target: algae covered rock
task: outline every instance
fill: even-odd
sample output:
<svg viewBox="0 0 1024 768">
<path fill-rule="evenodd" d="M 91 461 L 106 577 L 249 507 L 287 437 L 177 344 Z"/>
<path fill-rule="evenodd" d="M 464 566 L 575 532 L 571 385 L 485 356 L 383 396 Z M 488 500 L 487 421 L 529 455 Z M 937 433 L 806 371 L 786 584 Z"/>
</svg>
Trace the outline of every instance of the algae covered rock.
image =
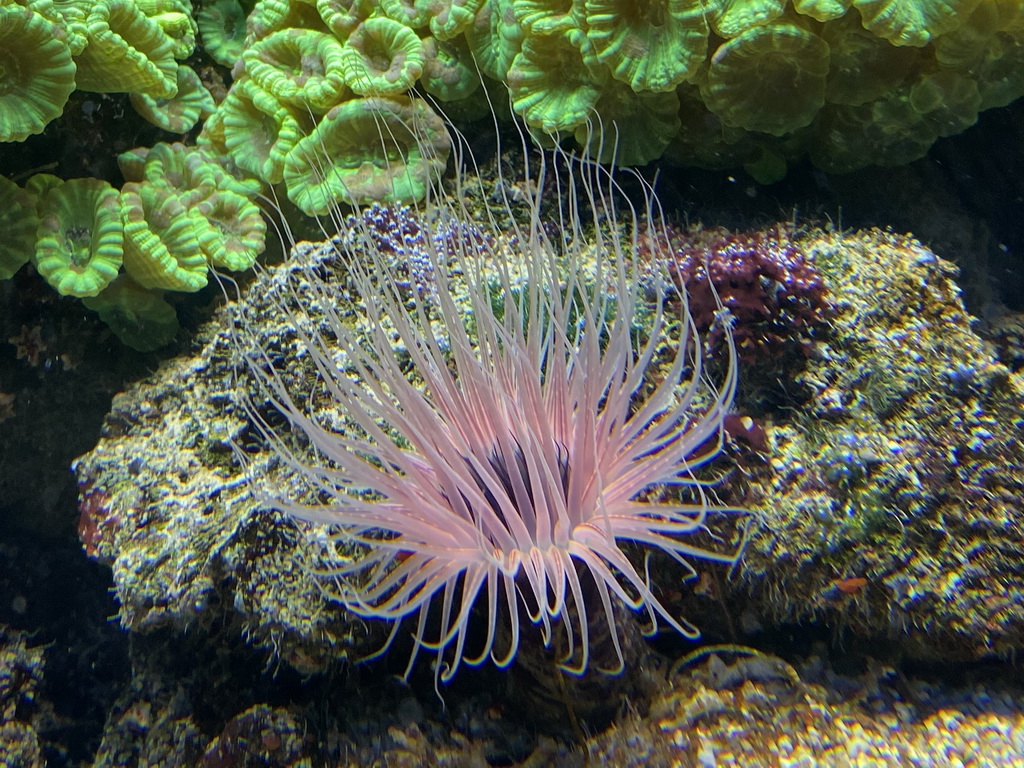
<svg viewBox="0 0 1024 768">
<path fill-rule="evenodd" d="M 0 624 L 0 764 L 7 766 L 22 766 L 26 768 L 42 768 L 46 764 L 38 731 L 41 727 L 38 696 L 43 683 L 44 651 L 39 647 L 29 647 L 29 638 L 24 634 Z"/>
<path fill-rule="evenodd" d="M 974 332 L 953 279 L 955 269 L 912 239 L 874 230 L 847 234 L 815 229 L 793 237 L 793 244 L 818 266 L 834 307 L 828 333 L 802 354 L 800 369 L 789 371 L 790 402 L 766 405 L 758 399 L 757 365 L 745 370 L 739 413 L 752 415 L 764 431 L 763 446 L 739 454 L 720 491 L 760 512 L 763 524 L 749 544 L 734 579 L 679 602 L 680 615 L 710 615 L 703 627 L 714 633 L 724 605 L 741 628 L 822 617 L 869 636 L 910 635 L 908 649 L 932 656 L 974 658 L 1019 647 L 1024 622 L 1021 526 L 1017 523 L 1024 494 L 1020 441 L 1024 408 L 1022 373 L 1011 373 Z M 289 381 L 312 381 L 316 374 L 299 338 L 324 324 L 318 293 L 306 295 L 288 271 L 315 267 L 326 280 L 337 281 L 339 307 L 345 304 L 345 282 L 331 248 L 304 245 L 288 263 L 262 273 L 243 296 L 244 325 L 227 310 L 204 329 L 194 356 L 168 362 L 150 378 L 116 398 L 99 446 L 76 463 L 82 493 L 80 533 L 89 554 L 112 565 L 123 625 L 140 632 L 163 626 L 206 626 L 225 618 L 299 670 L 320 670 L 333 658 L 358 656 L 377 649 L 388 627 L 358 620 L 323 595 L 317 575 L 336 555 L 327 531 L 263 510 L 254 495 L 263 484 L 288 484 L 299 498 L 310 491 L 288 466 L 311 448 L 282 428 L 273 452 L 240 403 L 238 388 L 253 386 L 239 358 L 241 348 L 272 350 L 273 365 Z M 231 444 L 244 452 L 257 483 L 246 483 Z M 672 590 L 677 571 L 654 568 L 653 577 Z M 324 422 L 344 430 L 346 414 L 327 410 Z M 255 403 L 265 423 L 275 411 L 257 396 Z M 315 406 L 338 409 L 330 397 L 319 392 Z"/>
<path fill-rule="evenodd" d="M 329 659 L 344 657 L 354 642 L 355 625 L 340 607 L 326 603 L 313 570 L 325 568 L 331 546 L 328 535 L 262 509 L 233 453 L 232 445 L 246 452 L 252 473 L 263 482 L 294 484 L 296 498 L 305 491 L 250 422 L 235 389 L 239 386 L 239 331 L 226 310 L 202 330 L 195 355 L 166 362 L 152 377 L 115 397 L 98 446 L 75 464 L 81 491 L 79 532 L 87 554 L 112 566 L 123 626 L 142 633 L 165 627 L 209 626 L 226 615 L 256 644 L 269 646 L 292 666 L 305 671 L 320 670 Z M 294 318 L 280 307 L 281 282 L 289 267 L 262 274 L 245 295 L 247 320 L 265 342 L 291 358 L 297 345 Z M 289 375 L 306 376 L 313 363 L 298 356 Z M 312 250 L 324 261 L 329 249 Z"/>
<path fill-rule="evenodd" d="M 830 337 L 795 378 L 796 388 L 809 394 L 801 405 L 765 415 L 768 466 L 752 471 L 751 491 L 763 516 L 763 530 L 751 543 L 742 565 L 739 592 L 750 592 L 758 613 L 784 622 L 824 616 L 864 634 L 897 636 L 917 653 L 968 658 L 1011 653 L 1021 645 L 1024 615 L 1024 530 L 1020 523 L 1024 493 L 1024 375 L 999 364 L 994 348 L 975 334 L 954 280 L 956 269 L 910 237 L 875 230 L 849 234 L 813 232 L 801 241 L 825 277 L 835 307 Z"/>
</svg>

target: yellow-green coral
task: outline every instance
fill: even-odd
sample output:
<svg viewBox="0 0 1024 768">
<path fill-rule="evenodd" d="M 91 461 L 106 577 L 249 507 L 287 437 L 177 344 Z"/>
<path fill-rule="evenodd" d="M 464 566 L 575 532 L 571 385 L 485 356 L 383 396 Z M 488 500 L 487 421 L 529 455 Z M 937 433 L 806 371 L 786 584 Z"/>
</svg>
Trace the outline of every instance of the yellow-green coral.
<svg viewBox="0 0 1024 768">
<path fill-rule="evenodd" d="M 302 127 L 299 121 L 300 115 L 247 79 L 234 85 L 221 107 L 221 119 L 223 123 L 223 139 L 226 150 L 237 166 L 271 184 L 281 182 L 285 158 L 302 136 Z"/>
<path fill-rule="evenodd" d="M 338 203 L 362 204 L 373 201 L 412 202 L 420 200 L 444 170 L 451 147 L 449 137 L 441 120 L 422 99 L 396 97 L 391 99 L 371 98 L 348 101 L 330 111 L 311 134 L 299 142 L 286 158 L 284 176 L 289 198 L 309 216 L 329 213 Z"/>
<path fill-rule="evenodd" d="M 373 0 L 316 0 L 316 9 L 324 24 L 341 40 L 346 39 L 356 27 L 370 16 L 373 10 Z"/>
<path fill-rule="evenodd" d="M 176 59 L 184 59 L 191 55 L 195 47 L 198 27 L 191 14 L 191 6 L 189 0 L 136 0 L 139 7 L 149 18 L 156 22 L 164 33 L 172 42 L 173 54 Z"/>
<path fill-rule="evenodd" d="M 122 188 L 121 201 L 125 235 L 124 265 L 129 275 L 142 287 L 189 292 L 197 291 L 207 284 L 207 261 L 200 247 L 195 231 L 194 223 L 178 195 L 171 188 L 156 184 L 142 184 L 129 182 Z"/>
<path fill-rule="evenodd" d="M 918 47 L 926 45 L 932 38 L 955 29 L 968 17 L 981 0 L 852 0 L 853 7 L 859 12 L 865 28 L 897 45 L 906 45 Z"/>
<path fill-rule="evenodd" d="M 704 0 L 656 0 L 639 4 L 633 0 L 585 0 L 587 35 L 599 60 L 609 67 L 614 78 L 628 84 L 636 91 L 669 91 L 694 74 L 706 57 L 708 33 L 707 10 Z"/>
<path fill-rule="evenodd" d="M 201 249 L 212 265 L 233 271 L 241 271 L 252 267 L 256 259 L 265 249 L 266 224 L 259 208 L 252 202 L 240 194 L 224 190 L 203 197 L 201 192 L 193 196 L 199 201 L 188 205 L 189 215 L 193 217 L 196 235 Z"/>
<path fill-rule="evenodd" d="M 175 48 L 173 42 L 155 21 L 146 16 L 132 0 L 101 0 L 94 4 L 87 18 L 88 45 L 76 59 L 78 65 L 77 84 L 80 89 L 101 92 L 145 93 L 158 98 L 169 98 L 175 94 L 178 65 L 174 57 Z"/>
<path fill-rule="evenodd" d="M 417 29 L 427 26 L 430 18 L 431 6 L 435 0 L 378 0 L 381 12 L 390 19 L 394 20 L 407 27 Z"/>
<path fill-rule="evenodd" d="M 719 36 L 727 39 L 735 37 L 747 30 L 778 19 L 783 13 L 786 7 L 786 0 L 719 0 L 709 5 L 709 14 L 712 27 Z"/>
<path fill-rule="evenodd" d="M 136 182 L 146 181 L 170 187 L 182 195 L 200 191 L 204 197 L 218 190 L 232 191 L 249 199 L 261 193 L 262 186 L 256 179 L 233 177 L 215 160 L 198 147 L 190 147 L 178 142 L 171 144 L 159 143 L 150 149 L 136 148 L 118 156 L 119 165 L 126 180 Z"/>
<path fill-rule="evenodd" d="M 720 116 L 725 124 L 779 136 L 810 124 L 823 104 L 826 79 L 829 69 L 829 48 L 825 41 L 812 32 L 790 23 L 771 23 L 751 28 L 725 43 L 715 52 L 705 80 L 701 85 L 701 93 L 710 109 Z"/>
<path fill-rule="evenodd" d="M 430 33 L 441 40 L 449 40 L 465 31 L 473 22 L 477 13 L 483 4 L 484 0 L 433 0 L 430 18 Z"/>
<path fill-rule="evenodd" d="M 546 134 L 572 130 L 586 123 L 601 93 L 600 85 L 601 71 L 591 44 L 583 32 L 575 30 L 561 33 L 530 35 L 523 41 L 522 50 L 515 57 L 507 76 L 513 107 L 525 120 L 528 125 Z"/>
<path fill-rule="evenodd" d="M 364 97 L 398 96 L 416 88 L 454 104 L 449 114 L 467 116 L 506 102 L 493 88 L 481 93 L 479 73 L 508 84 L 512 107 L 541 140 L 574 138 L 601 158 L 627 164 L 653 161 L 664 148 L 680 162 L 718 168 L 744 166 L 760 181 L 778 179 L 787 164 L 807 155 L 827 170 L 851 170 L 869 163 L 900 164 L 920 157 L 937 137 L 967 128 L 982 110 L 1006 104 L 1024 94 L 1024 2 L 1020 0 L 587 0 L 241 0 L 209 0 L 198 15 L 206 52 L 224 65 L 235 65 L 229 97 L 210 115 L 211 99 L 197 78 L 173 59 L 187 54 L 197 27 L 187 0 L 0 0 L 3 18 L 31 18 L 50 33 L 38 49 L 56 49 L 73 71 L 29 129 L 8 127 L 33 110 L 4 109 L 5 100 L 29 100 L 47 79 L 32 77 L 32 85 L 4 89 L 5 68 L 0 64 L 0 131 L 21 140 L 53 119 L 76 84 L 89 90 L 130 92 L 137 111 L 164 129 L 184 134 L 199 115 L 207 119 L 197 143 L 232 173 L 250 173 L 271 184 L 283 180 L 285 157 L 327 111 Z M 21 48 L 1 45 L 0 62 Z M 673 98 L 686 105 L 671 115 Z"/>
<path fill-rule="evenodd" d="M 95 296 L 117 277 L 122 261 L 124 234 L 118 192 L 107 183 L 98 179 L 83 178 L 70 180 L 51 187 L 39 203 L 41 218 L 37 232 L 34 262 L 37 270 L 60 294 L 79 297 Z"/>
<path fill-rule="evenodd" d="M 0 176 L 0 229 L 4 234 L 0 239 L 0 279 L 8 279 L 30 260 L 33 253 L 36 230 L 38 222 L 36 194 L 23 189 L 5 177 Z"/>
<path fill-rule="evenodd" d="M 824 22 L 843 17 L 849 9 L 852 0 L 793 0 L 794 9 L 801 14 L 809 16 L 820 22 Z"/>
<path fill-rule="evenodd" d="M 21 141 L 30 135 L 40 133 L 49 122 L 61 115 L 68 98 L 75 87 L 76 67 L 66 35 L 59 26 L 38 13 L 15 5 L 0 5 L 0 142 Z"/>
<path fill-rule="evenodd" d="M 429 36 L 423 41 L 424 61 L 423 74 L 420 82 L 425 91 L 447 101 L 465 99 L 472 95 L 480 86 L 480 79 L 476 74 L 472 56 L 463 38 L 449 41 L 441 41 Z"/>
<path fill-rule="evenodd" d="M 329 34 L 293 28 L 272 33 L 247 49 L 243 54 L 246 72 L 254 83 L 282 103 L 323 112 L 339 102 L 346 90 L 342 45 Z"/>
<path fill-rule="evenodd" d="M 513 0 L 512 9 L 516 22 L 528 33 L 538 34 L 564 32 L 579 28 L 581 19 L 586 11 L 585 3 L 574 3 L 570 0 Z"/>
<path fill-rule="evenodd" d="M 487 0 L 464 34 L 482 73 L 497 80 L 504 81 L 515 57 L 520 52 L 525 34 L 524 29 L 516 21 L 513 9 L 513 0 Z M 551 28 L 537 31 L 554 33 L 571 31 L 557 27 Z"/>
<path fill-rule="evenodd" d="M 216 107 L 212 97 L 203 85 L 198 76 L 191 68 L 185 65 L 179 65 L 176 77 L 177 89 L 175 95 L 169 98 L 159 98 L 141 93 L 134 93 L 130 95 L 131 102 L 137 113 L 153 125 L 172 133 L 183 134 L 191 130 L 197 123 L 201 117 L 211 114 Z"/>
<path fill-rule="evenodd" d="M 328 31 L 317 7 L 310 3 L 290 0 L 258 0 L 247 19 L 247 40 L 251 42 L 262 39 L 271 33 L 292 27 L 322 31 Z M 336 4 L 352 5 L 355 0 L 331 0 Z"/>
<path fill-rule="evenodd" d="M 389 18 L 370 18 L 358 26 L 348 38 L 342 51 L 340 68 L 345 81 L 355 93 L 366 96 L 393 96 L 403 93 L 413 87 L 423 71 L 423 43 L 411 29 Z"/>
</svg>

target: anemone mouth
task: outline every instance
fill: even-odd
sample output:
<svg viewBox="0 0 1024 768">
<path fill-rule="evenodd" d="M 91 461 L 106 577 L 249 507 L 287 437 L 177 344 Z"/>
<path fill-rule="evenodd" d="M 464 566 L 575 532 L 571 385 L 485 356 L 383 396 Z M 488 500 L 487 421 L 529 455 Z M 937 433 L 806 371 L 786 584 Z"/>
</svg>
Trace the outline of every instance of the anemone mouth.
<svg viewBox="0 0 1024 768">
<path fill-rule="evenodd" d="M 323 245 L 294 250 L 270 296 L 289 325 L 287 347 L 238 323 L 248 346 L 253 387 L 245 404 L 259 432 L 310 493 L 304 496 L 267 488 L 266 505 L 330 530 L 337 560 L 321 574 L 327 595 L 361 617 L 392 622 L 392 641 L 409 619 L 413 647 L 406 675 L 421 650 L 438 656 L 437 676 L 448 682 L 462 664 L 512 664 L 521 643 L 523 626 L 536 625 L 543 643 L 563 647 L 562 668 L 580 675 L 588 668 L 592 627 L 603 622 L 618 657 L 604 672 L 623 668 L 615 605 L 643 614 L 650 631 L 661 622 L 692 639 L 698 630 L 661 605 L 646 569 L 623 551 L 624 540 L 667 553 L 693 575 L 695 562 L 736 563 L 747 536 L 743 510 L 714 506 L 698 473 L 717 454 L 736 382 L 736 358 L 726 313 L 717 320 L 722 337 L 720 379 L 712 382 L 697 331 L 668 267 L 669 254 L 638 249 L 639 243 L 660 243 L 657 198 L 641 181 L 640 201 L 627 196 L 611 171 L 568 154 L 538 155 L 524 148 L 523 180 L 513 182 L 498 169 L 493 191 L 482 181 L 466 139 L 449 127 L 456 172 L 434 167 L 421 203 L 369 205 L 348 216 L 329 211 L 338 234 Z M 302 372 L 288 370 L 296 358 L 307 362 Z"/>
</svg>

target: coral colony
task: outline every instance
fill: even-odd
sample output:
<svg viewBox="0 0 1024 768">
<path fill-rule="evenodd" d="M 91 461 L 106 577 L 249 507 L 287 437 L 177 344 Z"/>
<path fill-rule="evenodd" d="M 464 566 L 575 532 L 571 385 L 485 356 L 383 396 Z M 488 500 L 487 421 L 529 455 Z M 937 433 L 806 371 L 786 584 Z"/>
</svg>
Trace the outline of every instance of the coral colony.
<svg viewBox="0 0 1024 768">
<path fill-rule="evenodd" d="M 69 179 L 38 172 L 21 186 L 0 175 L 0 229 L 11 235 L 0 247 L 0 279 L 9 278 L 31 260 L 59 294 L 81 298 L 126 344 L 146 351 L 173 340 L 178 321 L 163 291 L 195 292 L 207 283 L 206 269 L 245 270 L 265 246 L 255 197 L 282 183 L 290 199 L 308 215 L 326 215 L 337 203 L 410 202 L 424 196 L 426 180 L 443 166 L 446 135 L 436 105 L 479 116 L 490 109 L 480 75 L 507 85 L 511 110 L 533 130 L 576 140 L 594 159 L 641 166 L 666 154 L 686 165 L 717 169 L 743 167 L 762 184 L 781 180 L 789 164 L 807 159 L 826 171 L 846 172 L 874 164 L 899 165 L 921 157 L 938 138 L 965 130 L 985 110 L 1007 105 L 1024 93 L 1024 68 L 1014 65 L 1024 32 L 1024 14 L 1016 2 L 865 0 L 850 2 L 649 2 L 602 0 L 559 4 L 472 0 L 433 3 L 218 0 L 195 12 L 189 1 L 0 2 L 0 142 L 24 142 L 58 122 L 65 133 L 100 136 L 95 99 L 76 107 L 72 93 L 126 94 L 137 117 L 169 133 L 185 137 L 203 122 L 194 146 L 159 143 L 122 152 L 117 160 L 126 184 L 116 190 L 107 179 Z M 589 146 L 591 120 L 613 129 L 617 140 Z M 227 71 L 189 65 L 197 44 Z M 331 173 L 310 172 L 329 157 Z M 407 94 L 428 93 L 434 104 Z M 75 173 L 94 173 L 88 162 Z"/>
<path fill-rule="evenodd" d="M 814 333 L 821 331 L 832 309 L 822 275 L 784 227 L 750 233 L 736 233 L 716 228 L 684 231 L 668 224 L 664 230 L 667 241 L 658 247 L 669 251 L 668 267 L 685 291 L 698 332 L 705 337 L 709 350 L 715 351 L 720 344 L 721 331 L 715 328 L 715 318 L 723 307 L 729 310 L 732 321 L 732 337 L 742 363 L 755 363 L 774 358 L 790 350 L 809 351 Z M 653 258 L 666 258 L 654 248 Z M 646 241 L 640 253 L 646 253 Z"/>
<path fill-rule="evenodd" d="M 742 550 L 747 512 L 716 506 L 698 470 L 717 455 L 736 383 L 737 362 L 726 311 L 712 324 L 722 335 L 723 376 L 716 386 L 706 372 L 703 347 L 685 301 L 668 304 L 667 291 L 681 295 L 664 260 L 654 295 L 638 280 L 638 240 L 657 226 L 653 193 L 648 194 L 643 218 L 623 199 L 610 174 L 587 162 L 563 158 L 557 183 L 563 211 L 557 247 L 546 236 L 539 192 L 516 211 L 506 199 L 500 212 L 511 233 L 488 212 L 473 219 L 456 178 L 452 196 L 433 192 L 419 208 L 373 205 L 344 220 L 327 259 L 342 262 L 349 276 L 343 288 L 324 281 L 314 262 L 304 269 L 300 250 L 281 295 L 299 330 L 301 354 L 312 357 L 319 380 L 310 388 L 296 388 L 276 361 L 283 351 L 264 344 L 249 360 L 263 391 L 253 394 L 248 409 L 283 461 L 311 486 L 313 502 L 269 488 L 266 504 L 307 522 L 332 526 L 338 555 L 329 575 L 330 592 L 358 615 L 393 622 L 392 641 L 406 624 L 415 639 L 407 674 L 421 648 L 438 654 L 437 675 L 447 682 L 462 663 L 509 665 L 518 651 L 524 623 L 537 625 L 544 643 L 563 649 L 562 668 L 580 674 L 590 666 L 590 639 L 595 621 L 611 634 L 617 658 L 609 672 L 623 667 L 616 627 L 616 602 L 644 614 L 650 632 L 660 621 L 692 639 L 698 629 L 663 606 L 645 569 L 619 547 L 625 540 L 668 553 L 692 576 L 697 560 L 735 564 Z M 280 416 L 314 448 L 312 459 L 295 451 Z M 584 209 L 605 223 L 596 233 L 584 232 Z M 328 393 L 335 418 L 311 404 L 318 393 Z M 312 305 L 325 316 L 311 326 L 299 317 Z M 266 397 L 280 413 L 268 417 L 258 404 Z M 544 189 L 544 167 L 537 178 L 525 187 Z"/>
</svg>

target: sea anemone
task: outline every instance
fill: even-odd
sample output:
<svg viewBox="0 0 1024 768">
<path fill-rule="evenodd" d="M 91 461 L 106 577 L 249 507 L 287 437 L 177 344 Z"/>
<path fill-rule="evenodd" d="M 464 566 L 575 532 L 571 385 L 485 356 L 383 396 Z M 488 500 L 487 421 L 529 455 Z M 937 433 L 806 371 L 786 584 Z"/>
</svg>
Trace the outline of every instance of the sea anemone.
<svg viewBox="0 0 1024 768">
<path fill-rule="evenodd" d="M 616 626 L 617 602 L 645 615 L 650 633 L 660 620 L 688 638 L 699 636 L 696 627 L 671 612 L 654 591 L 647 557 L 637 560 L 630 542 L 669 554 L 693 577 L 695 560 L 736 564 L 747 534 L 747 512 L 714 504 L 704 466 L 718 454 L 738 372 L 725 310 L 719 319 L 725 339 L 717 384 L 712 382 L 694 323 L 679 295 L 667 263 L 635 258 L 640 242 L 666 242 L 650 235 L 658 203 L 649 190 L 638 207 L 628 204 L 611 173 L 588 161 L 561 157 L 516 188 L 548 190 L 561 204 L 556 226 L 545 225 L 540 192 L 526 193 L 527 201 L 471 212 L 468 180 L 458 174 L 443 195 L 437 179 L 419 208 L 374 205 L 336 222 L 340 235 L 319 249 L 296 249 L 277 286 L 289 329 L 264 338 L 242 317 L 240 338 L 257 386 L 248 388 L 247 411 L 276 454 L 310 489 L 308 496 L 253 481 L 266 506 L 331 532 L 337 559 L 324 578 L 325 591 L 358 616 L 394 622 L 388 645 L 410 621 L 413 645 L 406 676 L 423 648 L 438 655 L 437 678 L 448 682 L 462 663 L 510 665 L 532 623 L 546 646 L 555 646 L 562 670 L 581 675 L 590 665 L 614 674 L 624 663 Z M 591 662 L 592 628 L 601 620 L 618 658 L 601 664 Z M 293 359 L 310 359 L 316 380 L 283 367 Z M 583 223 L 592 219 L 603 222 L 589 235 Z M 341 281 L 327 277 L 341 265 Z M 381 235 L 394 222 L 394 237 Z"/>
</svg>

